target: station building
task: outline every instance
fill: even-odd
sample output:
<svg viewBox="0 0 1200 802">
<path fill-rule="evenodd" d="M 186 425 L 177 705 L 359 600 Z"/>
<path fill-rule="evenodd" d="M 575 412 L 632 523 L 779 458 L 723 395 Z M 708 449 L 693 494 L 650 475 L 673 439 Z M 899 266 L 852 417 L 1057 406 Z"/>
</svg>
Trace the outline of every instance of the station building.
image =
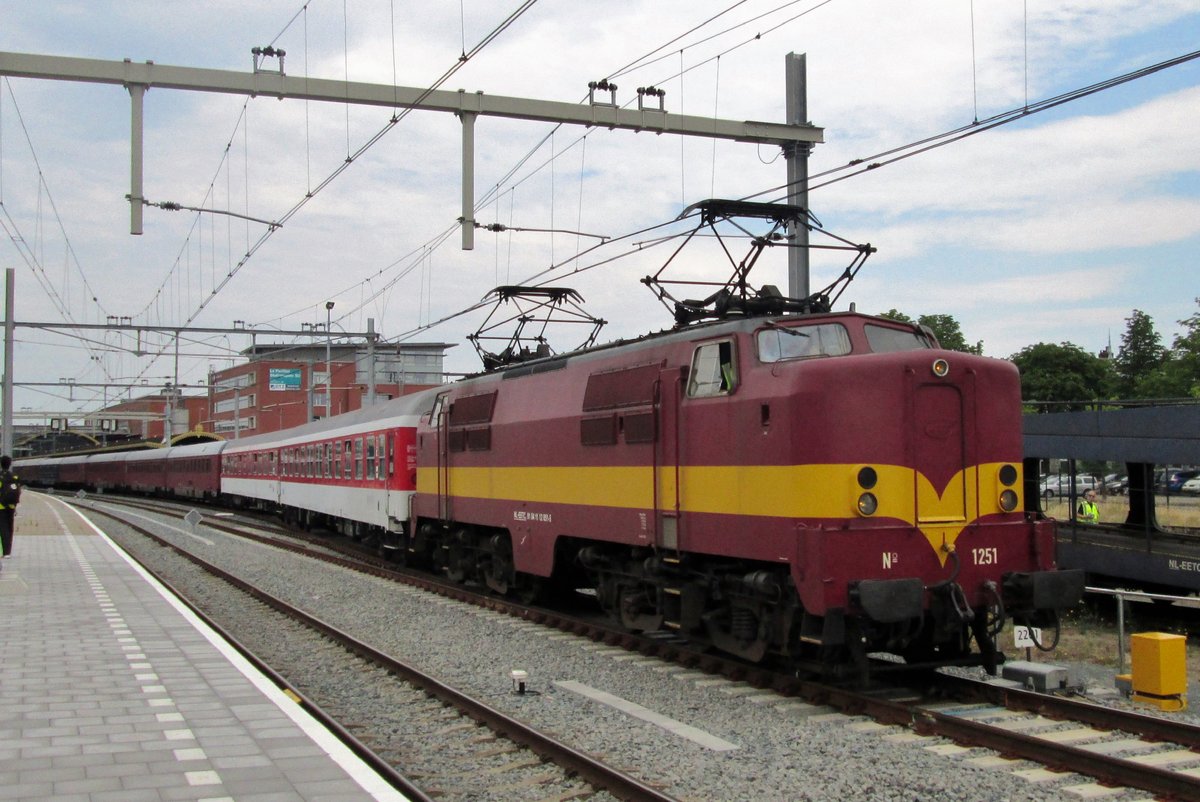
<svg viewBox="0 0 1200 802">
<path fill-rule="evenodd" d="M 442 384 L 445 351 L 454 345 L 445 343 L 407 343 L 396 349 L 369 349 L 359 345 L 329 346 L 329 366 L 326 362 L 326 345 L 257 344 L 242 352 L 248 361 L 210 374 L 205 418 L 189 420 L 189 430 L 208 432 L 230 439 L 276 431 L 311 421 L 356 410 L 362 407 Z"/>
<path fill-rule="evenodd" d="M 143 395 L 107 405 L 103 410 L 71 419 L 52 419 L 48 425 L 19 427 L 13 454 L 21 456 L 107 448 L 130 442 L 175 443 L 185 439 L 235 439 L 284 429 L 443 384 L 447 380 L 443 368 L 445 353 L 454 344 L 431 342 L 371 349 L 364 345 L 256 344 L 241 352 L 246 361 L 209 373 L 207 385 L 157 388 Z"/>
</svg>

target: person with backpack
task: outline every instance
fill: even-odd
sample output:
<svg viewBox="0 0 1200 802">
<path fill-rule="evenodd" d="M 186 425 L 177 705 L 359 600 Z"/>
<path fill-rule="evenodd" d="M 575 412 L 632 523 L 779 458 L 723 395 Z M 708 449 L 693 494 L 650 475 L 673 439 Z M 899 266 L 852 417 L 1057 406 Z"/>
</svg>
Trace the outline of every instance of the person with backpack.
<svg viewBox="0 0 1200 802">
<path fill-rule="evenodd" d="M 19 477 L 11 471 L 12 459 L 10 455 L 2 455 L 0 459 L 0 543 L 3 559 L 8 559 L 11 555 L 14 529 L 14 520 L 17 505 L 20 499 L 20 488 Z"/>
</svg>

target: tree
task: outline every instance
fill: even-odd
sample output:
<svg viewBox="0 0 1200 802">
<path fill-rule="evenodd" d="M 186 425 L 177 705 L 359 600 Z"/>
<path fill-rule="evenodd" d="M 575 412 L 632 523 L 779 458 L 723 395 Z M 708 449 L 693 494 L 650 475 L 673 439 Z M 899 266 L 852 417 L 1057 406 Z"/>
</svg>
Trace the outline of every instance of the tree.
<svg viewBox="0 0 1200 802">
<path fill-rule="evenodd" d="M 933 332 L 939 343 L 945 349 L 977 354 L 982 354 L 983 346 L 982 341 L 978 341 L 975 345 L 968 345 L 963 334 L 959 323 L 952 315 L 944 314 L 920 315 L 915 323 L 928 328 Z M 893 308 L 881 314 L 882 317 L 910 324 L 914 323 L 913 319 L 907 315 Z"/>
<path fill-rule="evenodd" d="M 1179 382 L 1177 386 L 1178 394 L 1200 398 L 1200 311 L 1187 318 L 1177 322 L 1185 328 L 1184 333 L 1176 336 L 1173 345 L 1172 363 L 1176 366 Z M 1200 296 L 1194 300 L 1200 307 Z"/>
<path fill-rule="evenodd" d="M 1109 397 L 1114 378 L 1109 362 L 1092 355 L 1076 345 L 1068 342 L 1060 344 L 1040 343 L 1027 347 L 1010 357 L 1021 372 L 1022 397 L 1025 402 L 1053 402 L 1067 406 L 1043 411 L 1058 411 L 1083 408 L 1084 403 Z"/>
<path fill-rule="evenodd" d="M 912 324 L 916 322 L 912 318 L 894 308 L 892 308 L 886 312 L 880 313 L 879 317 L 881 317 L 900 322 Z"/>
<path fill-rule="evenodd" d="M 983 341 L 978 341 L 973 345 L 968 344 L 958 322 L 953 316 L 944 314 L 923 315 L 918 318 L 919 323 L 930 328 L 934 333 L 942 347 L 946 349 L 981 355 L 983 350 Z"/>
<path fill-rule="evenodd" d="M 1113 361 L 1118 380 L 1118 393 L 1125 398 L 1145 398 L 1151 389 L 1161 387 L 1164 377 L 1160 374 L 1166 359 L 1166 351 L 1150 317 L 1140 310 L 1135 309 L 1130 317 L 1126 319 L 1127 327 L 1122 339 L 1121 347 Z"/>
</svg>

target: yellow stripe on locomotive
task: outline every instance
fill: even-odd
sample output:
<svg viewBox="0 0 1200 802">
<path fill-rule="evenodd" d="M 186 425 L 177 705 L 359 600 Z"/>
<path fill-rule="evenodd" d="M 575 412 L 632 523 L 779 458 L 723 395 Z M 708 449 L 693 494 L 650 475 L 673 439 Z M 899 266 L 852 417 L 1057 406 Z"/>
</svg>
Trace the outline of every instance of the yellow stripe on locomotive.
<svg viewBox="0 0 1200 802">
<path fill-rule="evenodd" d="M 1021 505 L 1020 463 L 990 463 L 961 470 L 940 490 L 915 469 L 898 465 L 824 464 L 785 466 L 686 466 L 655 469 L 649 466 L 452 467 L 442 473 L 451 497 L 625 509 L 652 509 L 671 509 L 665 501 L 676 499 L 676 473 L 679 477 L 679 508 L 681 512 L 818 520 L 843 519 L 898 520 L 921 529 L 943 565 L 963 528 L 982 517 L 1016 511 Z M 439 470 L 428 466 L 417 471 L 417 493 L 438 494 Z M 656 472 L 658 476 L 657 495 L 653 484 Z"/>
</svg>

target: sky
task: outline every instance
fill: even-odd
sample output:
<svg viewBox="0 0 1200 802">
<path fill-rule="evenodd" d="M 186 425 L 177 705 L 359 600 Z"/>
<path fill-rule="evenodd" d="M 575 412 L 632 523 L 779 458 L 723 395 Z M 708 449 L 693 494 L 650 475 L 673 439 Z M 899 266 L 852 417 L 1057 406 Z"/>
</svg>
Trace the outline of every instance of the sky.
<svg viewBox="0 0 1200 802">
<path fill-rule="evenodd" d="M 819 0 L 630 0 L 600 4 L 583 0 L 416 2 L 409 0 L 277 0 L 200 3 L 0 0 L 0 51 L 251 72 L 254 46 L 283 48 L 287 75 L 443 89 L 574 103 L 586 101 L 588 81 L 613 80 L 621 106 L 635 102 L 637 86 L 659 86 L 667 111 L 722 119 L 784 122 L 786 54 L 806 54 L 808 119 L 825 133 L 810 157 L 810 209 L 828 232 L 877 249 L 839 299 L 837 309 L 952 315 L 987 355 L 1005 358 L 1036 342 L 1071 342 L 1095 354 L 1120 340 L 1133 309 L 1148 313 L 1167 346 L 1197 308 L 1200 224 L 1200 58 L 821 187 L 849 164 L 1162 62 L 1200 49 L 1200 10 L 1192 0 L 1026 0 L 1018 2 Z M 466 336 L 485 322 L 486 308 L 469 312 L 497 285 L 544 281 L 578 290 L 588 313 L 607 321 L 599 342 L 670 328 L 671 316 L 639 279 L 660 269 L 678 243 L 658 239 L 692 226 L 670 223 L 690 204 L 710 197 L 781 200 L 787 172 L 778 147 L 480 117 L 475 127 L 475 220 L 511 229 L 476 232 L 474 250 L 460 249 L 461 124 L 450 114 L 414 110 L 390 126 L 393 110 L 152 88 L 145 96 L 144 196 L 209 210 L 205 213 L 145 208 L 143 235 L 129 234 L 130 99 L 121 86 L 0 77 L 0 268 L 15 269 L 15 321 L 99 324 L 114 319 L 150 326 L 249 327 L 260 342 L 294 341 L 269 332 L 325 324 L 328 300 L 334 334 L 366 332 L 369 320 L 386 342 L 450 342 L 446 370 L 471 373 L 481 366 Z M 125 383 L 159 386 L 170 380 L 200 393 L 210 370 L 228 368 L 252 339 L 246 334 L 184 334 L 178 352 L 170 339 L 90 330 L 67 334 L 20 326 L 14 351 L 15 410 L 47 413 L 96 410 Z M 683 250 L 670 269 L 697 278 L 725 280 L 730 265 L 709 240 Z M 751 283 L 787 286 L 785 253 L 771 248 L 755 267 Z M 813 255 L 812 289 L 833 282 L 850 260 L 843 252 Z M 582 332 L 547 332 L 556 352 L 579 346 Z M 63 384 L 113 383 L 108 391 Z"/>
</svg>

